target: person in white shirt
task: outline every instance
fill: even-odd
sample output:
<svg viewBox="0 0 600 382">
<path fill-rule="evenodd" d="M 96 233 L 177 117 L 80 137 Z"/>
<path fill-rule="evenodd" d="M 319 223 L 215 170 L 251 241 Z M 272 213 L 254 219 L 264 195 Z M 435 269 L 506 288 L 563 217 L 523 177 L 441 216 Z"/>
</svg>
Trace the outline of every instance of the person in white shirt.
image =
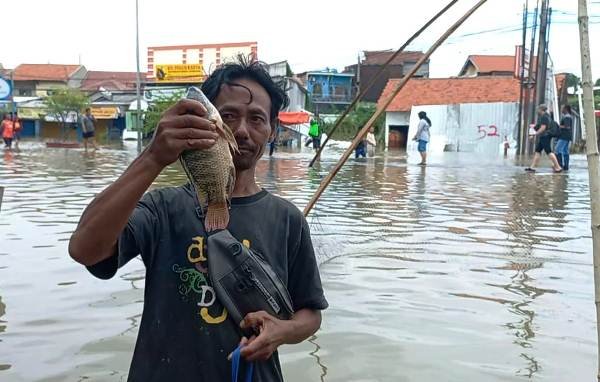
<svg viewBox="0 0 600 382">
<path fill-rule="evenodd" d="M 430 139 L 430 128 L 432 124 L 430 120 L 427 116 L 426 112 L 422 111 L 418 113 L 420 119 L 417 131 L 413 139 L 413 140 L 418 142 L 418 150 L 420 154 L 422 159 L 419 165 L 426 165 L 427 153 L 427 145 Z"/>
<path fill-rule="evenodd" d="M 372 158 L 375 154 L 376 143 L 376 139 L 374 133 L 374 128 L 371 128 L 367 135 L 366 142 L 367 140 L 367 146 L 368 156 Z"/>
</svg>

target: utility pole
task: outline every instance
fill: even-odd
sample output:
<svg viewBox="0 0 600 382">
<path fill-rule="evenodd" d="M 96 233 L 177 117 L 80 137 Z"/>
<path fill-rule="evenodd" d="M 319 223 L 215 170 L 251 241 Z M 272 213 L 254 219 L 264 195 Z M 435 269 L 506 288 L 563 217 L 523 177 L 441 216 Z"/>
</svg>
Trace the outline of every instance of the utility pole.
<svg viewBox="0 0 600 382">
<path fill-rule="evenodd" d="M 137 150 L 140 154 L 142 150 L 142 140 L 141 117 L 141 94 L 140 89 L 141 85 L 140 72 L 139 44 L 139 13 L 138 0 L 135 1 L 136 8 L 136 63 L 137 67 L 136 74 L 136 98 L 137 102 L 136 119 L 137 141 Z"/>
<path fill-rule="evenodd" d="M 547 61 L 548 61 L 547 50 L 548 22 L 548 10 L 549 0 L 543 0 L 540 20 L 540 24 L 538 48 L 538 57 L 536 79 L 536 87 L 535 108 L 541 104 L 545 103 L 546 95 Z"/>
<path fill-rule="evenodd" d="M 523 27 L 521 51 L 519 74 L 520 90 L 518 123 L 517 144 L 517 154 L 521 154 L 522 147 L 527 131 L 524 126 L 528 125 L 524 122 L 526 115 L 524 119 L 524 87 L 525 65 L 525 57 L 527 29 L 528 9 L 528 0 L 525 1 L 523 12 Z"/>
<path fill-rule="evenodd" d="M 578 16 L 580 36 L 580 42 L 582 74 L 583 106 L 585 110 L 584 115 L 587 134 L 586 145 L 588 165 L 592 231 L 594 276 L 595 292 L 596 322 L 598 350 L 598 368 L 597 378 L 600 382 L 600 264 L 600 155 L 598 151 L 597 135 L 594 111 L 594 102 L 589 39 L 589 19 L 587 11 L 587 0 L 579 0 L 578 5 Z"/>
<path fill-rule="evenodd" d="M 11 100 L 12 112 L 13 116 L 16 116 L 16 112 L 17 112 L 16 108 L 16 104 L 14 98 L 15 94 L 14 77 L 14 70 L 15 69 L 11 70 L 10 75 L 11 96 Z"/>
<path fill-rule="evenodd" d="M 534 70 L 533 69 L 535 54 L 535 41 L 537 28 L 537 24 L 539 5 L 539 0 L 538 0 L 533 15 L 533 22 L 529 55 L 528 72 L 528 78 L 526 83 L 525 102 L 525 129 L 527 132 L 522 138 L 521 156 L 529 153 L 529 142 L 528 138 L 529 124 L 533 121 L 535 114 L 535 107 L 532 103 L 533 96 L 532 92 L 534 84 L 533 74 Z"/>
</svg>

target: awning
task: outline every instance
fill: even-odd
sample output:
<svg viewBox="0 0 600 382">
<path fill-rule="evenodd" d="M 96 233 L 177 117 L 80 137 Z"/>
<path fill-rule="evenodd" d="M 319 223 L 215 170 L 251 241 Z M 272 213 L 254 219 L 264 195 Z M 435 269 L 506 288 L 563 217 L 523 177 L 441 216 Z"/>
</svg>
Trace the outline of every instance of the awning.
<svg viewBox="0 0 600 382">
<path fill-rule="evenodd" d="M 595 112 L 595 116 L 598 117 L 600 117 L 600 110 L 596 110 Z"/>
<path fill-rule="evenodd" d="M 310 114 L 306 112 L 280 112 L 278 116 L 281 124 L 286 125 L 294 125 L 308 123 L 310 119 Z"/>
</svg>

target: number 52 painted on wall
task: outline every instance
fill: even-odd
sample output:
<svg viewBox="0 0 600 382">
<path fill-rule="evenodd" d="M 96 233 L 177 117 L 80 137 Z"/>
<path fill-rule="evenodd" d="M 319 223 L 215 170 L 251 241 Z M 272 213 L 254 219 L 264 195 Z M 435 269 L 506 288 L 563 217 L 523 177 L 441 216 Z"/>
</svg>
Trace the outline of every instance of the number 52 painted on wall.
<svg viewBox="0 0 600 382">
<path fill-rule="evenodd" d="M 483 138 L 490 137 L 499 136 L 497 126 L 493 125 L 485 126 L 487 125 L 479 125 L 477 126 L 478 130 L 478 134 L 480 134 L 478 138 L 478 140 L 485 139 Z"/>
</svg>

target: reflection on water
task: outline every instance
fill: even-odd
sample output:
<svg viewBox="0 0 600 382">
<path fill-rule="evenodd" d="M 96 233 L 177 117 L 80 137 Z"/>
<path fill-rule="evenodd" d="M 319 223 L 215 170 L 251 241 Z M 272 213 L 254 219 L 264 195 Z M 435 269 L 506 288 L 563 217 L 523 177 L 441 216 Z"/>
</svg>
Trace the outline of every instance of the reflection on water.
<svg viewBox="0 0 600 382">
<path fill-rule="evenodd" d="M 391 153 L 366 160 L 350 161 L 322 197 L 309 219 L 321 267 L 322 277 L 331 308 L 324 313 L 323 329 L 306 343 L 281 349 L 286 381 L 452 381 L 473 380 L 500 381 L 538 378 L 561 381 L 592 379 L 595 366 L 595 337 L 588 187 L 583 157 L 575 157 L 571 174 L 525 174 L 508 161 L 486 162 L 469 155 L 432 156 L 430 167 L 414 166 L 415 158 Z M 35 144 L 23 144 L 20 151 L 4 152 L 0 172 L 0 185 L 6 186 L 0 221 L 0 370 L 0 381 L 125 380 L 142 311 L 144 280 L 143 262 L 134 259 L 109 282 L 95 280 L 67 257 L 67 241 L 88 201 L 117 177 L 135 157 L 135 147 L 113 147 L 86 154 L 81 150 L 51 150 Z M 260 162 L 257 174 L 263 187 L 304 207 L 340 152 L 326 151 L 323 161 L 312 169 L 306 168 L 311 153 L 281 152 Z M 153 187 L 183 184 L 186 178 L 176 164 L 162 172 Z"/>
</svg>

